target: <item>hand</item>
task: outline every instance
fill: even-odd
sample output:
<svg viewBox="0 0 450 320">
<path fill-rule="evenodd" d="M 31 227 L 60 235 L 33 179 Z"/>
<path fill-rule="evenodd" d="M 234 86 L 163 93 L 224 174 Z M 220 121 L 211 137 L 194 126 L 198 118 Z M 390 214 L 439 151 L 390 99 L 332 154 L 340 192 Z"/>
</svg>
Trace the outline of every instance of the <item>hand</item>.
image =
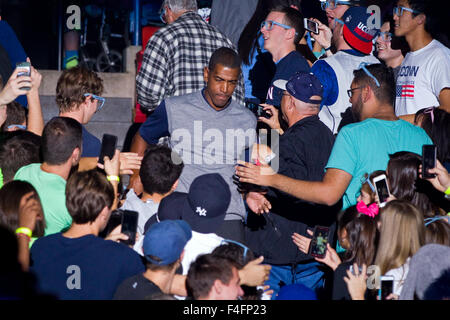
<svg viewBox="0 0 450 320">
<path fill-rule="evenodd" d="M 265 258 L 262 256 L 249 262 L 239 271 L 239 275 L 241 280 L 241 285 L 254 286 L 263 285 L 264 281 L 268 281 L 271 267 L 270 265 L 261 264 Z"/>
<path fill-rule="evenodd" d="M 120 242 L 120 240 L 128 240 L 128 236 L 120 232 L 122 227 L 123 226 L 119 225 L 109 233 L 105 238 L 105 240 L 112 240 L 110 241 Z"/>
<path fill-rule="evenodd" d="M 386 298 L 386 300 L 399 300 L 399 296 L 393 293 L 390 293 Z"/>
<path fill-rule="evenodd" d="M 120 158 L 120 152 L 117 148 L 114 155 L 112 159 L 108 159 L 110 158 L 106 156 L 104 158 L 104 165 L 102 165 L 98 163 L 97 166 L 105 170 L 107 176 L 119 176 Z"/>
<path fill-rule="evenodd" d="M 243 166 L 236 166 L 236 175 L 239 176 L 239 181 L 242 182 L 252 183 L 253 184 L 263 186 L 271 186 L 271 178 L 275 173 L 270 166 L 266 165 L 257 166 L 253 164 L 239 160 L 238 163 Z"/>
<path fill-rule="evenodd" d="M 311 239 L 311 238 L 306 237 L 294 232 L 292 235 L 292 239 L 295 244 L 296 244 L 300 251 L 306 254 L 309 254 L 309 250 Z M 309 233 L 310 233 L 309 229 L 308 232 Z"/>
<path fill-rule="evenodd" d="M 354 300 L 365 300 L 364 296 L 366 289 L 366 284 L 367 274 L 366 276 L 367 267 L 363 263 L 361 275 L 359 272 L 359 267 L 355 262 L 353 265 L 354 274 L 349 270 L 347 270 L 347 277 L 343 278 L 347 285 L 348 290 L 353 301 Z"/>
<path fill-rule="evenodd" d="M 318 23 L 318 26 L 319 34 L 315 34 L 311 32 L 311 35 L 320 46 L 325 49 L 331 46 L 332 32 L 330 28 L 324 24 L 321 23 L 318 19 L 312 18 L 310 19 Z"/>
<path fill-rule="evenodd" d="M 264 193 L 254 192 L 249 192 L 246 196 L 246 202 L 249 207 L 253 212 L 257 214 L 268 213 L 271 208 L 271 204 L 270 203 L 263 194 Z"/>
<path fill-rule="evenodd" d="M 19 208 L 19 227 L 23 227 L 28 228 L 33 231 L 35 229 L 36 221 L 44 218 L 41 204 L 37 195 L 33 190 L 23 196 L 20 201 Z"/>
<path fill-rule="evenodd" d="M 20 88 L 28 86 L 31 81 L 31 77 L 26 76 L 22 76 L 18 77 L 17 75 L 21 70 L 16 68 L 10 77 L 8 81 L 3 89 L 0 93 L 0 105 L 4 105 L 9 103 L 13 101 L 20 95 L 24 95 L 29 92 Z"/>
<path fill-rule="evenodd" d="M 268 119 L 264 117 L 258 117 L 258 121 L 260 121 L 267 124 L 270 128 L 275 129 L 281 129 L 280 124 L 278 120 L 278 111 L 274 106 L 267 104 L 261 104 L 259 105 L 263 106 L 265 111 L 269 110 L 272 115 L 269 119 Z"/>
<path fill-rule="evenodd" d="M 121 151 L 120 156 L 120 173 L 121 175 L 128 174 L 132 175 L 133 173 L 132 169 L 139 170 L 140 168 L 143 157 L 138 155 L 137 153 L 128 152 L 122 153 Z"/>
<path fill-rule="evenodd" d="M 128 189 L 133 189 L 136 194 L 137 195 L 138 195 L 142 194 L 143 190 L 143 187 L 139 174 L 133 174 L 130 178 L 128 186 Z"/>
<path fill-rule="evenodd" d="M 327 243 L 327 249 L 326 254 L 324 258 L 315 258 L 316 261 L 323 263 L 330 267 L 334 272 L 337 268 L 342 262 L 336 251 L 331 247 L 329 243 Z"/>
<path fill-rule="evenodd" d="M 38 90 L 40 86 L 42 78 L 42 76 L 32 65 L 31 68 L 30 72 L 31 82 L 31 89 L 27 92 L 27 96 L 31 94 L 38 94 Z M 28 58 L 27 57 L 27 62 L 31 63 L 30 59 Z"/>
<path fill-rule="evenodd" d="M 436 160 L 436 167 L 428 170 L 429 173 L 433 173 L 436 174 L 436 177 L 427 179 L 436 189 L 442 192 L 445 192 L 450 186 L 450 175 L 448 171 L 446 169 L 439 161 L 440 160 Z M 419 175 L 423 180 L 422 171 L 422 165 L 420 165 L 419 168 Z"/>
</svg>

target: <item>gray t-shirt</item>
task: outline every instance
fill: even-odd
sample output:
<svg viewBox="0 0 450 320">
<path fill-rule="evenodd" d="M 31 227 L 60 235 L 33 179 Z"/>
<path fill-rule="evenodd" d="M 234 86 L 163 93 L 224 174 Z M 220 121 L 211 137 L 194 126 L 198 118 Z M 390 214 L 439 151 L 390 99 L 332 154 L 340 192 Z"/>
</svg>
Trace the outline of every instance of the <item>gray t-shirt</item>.
<svg viewBox="0 0 450 320">
<path fill-rule="evenodd" d="M 237 160 L 242 157 L 244 151 L 256 142 L 256 118 L 249 110 L 232 100 L 229 105 L 221 111 L 217 111 L 210 106 L 204 97 L 202 90 L 188 95 L 173 97 L 165 100 L 170 136 L 170 147 L 179 154 L 183 160 L 185 166 L 180 177 L 180 181 L 176 191 L 187 192 L 192 181 L 198 176 L 210 173 L 219 173 L 229 185 L 232 197 L 225 220 L 240 220 L 245 219 L 246 212 L 243 200 L 233 181 Z"/>
</svg>

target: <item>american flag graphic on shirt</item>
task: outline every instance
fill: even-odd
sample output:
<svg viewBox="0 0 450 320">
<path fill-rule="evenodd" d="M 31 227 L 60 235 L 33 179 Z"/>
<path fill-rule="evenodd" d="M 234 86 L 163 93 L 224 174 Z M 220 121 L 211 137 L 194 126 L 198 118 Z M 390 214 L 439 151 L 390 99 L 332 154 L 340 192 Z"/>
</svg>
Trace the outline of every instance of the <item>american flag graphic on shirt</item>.
<svg viewBox="0 0 450 320">
<path fill-rule="evenodd" d="M 397 85 L 396 88 L 396 97 L 414 98 L 414 84 L 408 84 L 404 85 Z"/>
</svg>

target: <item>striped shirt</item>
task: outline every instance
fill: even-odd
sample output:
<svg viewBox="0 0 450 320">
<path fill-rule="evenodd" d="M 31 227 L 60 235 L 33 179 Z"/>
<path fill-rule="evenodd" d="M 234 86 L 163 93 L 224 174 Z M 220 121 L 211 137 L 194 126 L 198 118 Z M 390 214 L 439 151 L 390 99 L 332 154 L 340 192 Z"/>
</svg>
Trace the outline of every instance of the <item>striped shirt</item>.
<svg viewBox="0 0 450 320">
<path fill-rule="evenodd" d="M 174 22 L 158 30 L 150 39 L 146 47 L 141 68 L 136 79 L 137 100 L 145 110 L 152 111 L 166 98 L 173 96 L 185 95 L 202 89 L 205 85 L 203 74 L 204 67 L 208 65 L 210 57 L 215 50 L 221 47 L 227 47 L 235 49 L 231 41 L 213 26 L 203 21 L 196 12 L 187 12 L 181 16 Z M 233 99 L 243 105 L 244 97 L 244 91 L 242 74 L 233 95 Z"/>
</svg>

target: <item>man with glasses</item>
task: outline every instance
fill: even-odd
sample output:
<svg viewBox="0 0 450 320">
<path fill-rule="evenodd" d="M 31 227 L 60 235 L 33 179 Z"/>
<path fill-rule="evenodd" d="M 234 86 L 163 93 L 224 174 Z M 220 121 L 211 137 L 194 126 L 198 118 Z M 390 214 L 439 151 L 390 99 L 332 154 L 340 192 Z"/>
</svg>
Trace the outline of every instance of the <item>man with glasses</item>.
<svg viewBox="0 0 450 320">
<path fill-rule="evenodd" d="M 269 188 L 268 192 L 264 195 L 251 192 L 246 195 L 247 204 L 251 210 L 248 215 L 246 229 L 246 237 L 248 245 L 257 254 L 264 255 L 266 263 L 270 263 L 272 267 L 269 279 L 265 284 L 274 290 L 273 299 L 283 285 L 301 283 L 313 290 L 320 292 L 324 282 L 324 272 L 319 268 L 320 264 L 309 256 L 300 252 L 292 240 L 292 234 L 297 233 L 307 236 L 307 229 L 312 229 L 317 225 L 332 227 L 338 212 L 338 206 L 324 206 L 296 199 L 274 188 Z M 288 80 L 278 80 L 274 83 L 283 93 L 281 108 L 282 117 L 288 124 L 288 128 L 279 138 L 279 173 L 294 179 L 310 180 L 317 181 L 323 178 L 325 166 L 332 149 L 334 141 L 334 137 L 331 131 L 318 119 L 319 108 L 322 96 L 323 88 L 320 82 L 313 74 L 299 72 Z M 267 106 L 273 116 L 269 119 L 259 118 L 275 130 L 280 130 L 278 119 L 278 112 L 273 106 Z M 268 200 L 271 204 L 271 210 L 265 205 Z"/>
<path fill-rule="evenodd" d="M 305 31 L 303 24 L 303 16 L 298 10 L 288 7 L 277 7 L 270 12 L 266 19 L 261 25 L 261 30 L 264 40 L 264 48 L 271 53 L 272 58 L 276 65 L 276 71 L 271 84 L 267 92 L 266 103 L 275 106 L 279 108 L 281 104 L 282 91 L 273 84 L 276 80 L 283 79 L 288 79 L 297 72 L 309 72 L 310 68 L 306 60 L 296 49 L 296 45 L 304 35 Z"/>
<path fill-rule="evenodd" d="M 410 51 L 408 45 L 403 37 L 396 37 L 394 33 L 393 16 L 388 14 L 383 18 L 383 23 L 377 36 L 376 41 L 377 57 L 381 60 L 388 66 L 393 68 L 394 74 L 394 79 L 396 79 L 402 62 L 404 58 L 404 52 Z"/>
<path fill-rule="evenodd" d="M 95 113 L 102 109 L 105 102 L 105 98 L 101 97 L 103 90 L 103 81 L 95 72 L 79 66 L 63 71 L 58 81 L 56 91 L 56 101 L 59 108 L 59 116 L 72 118 L 78 121 L 82 126 L 83 140 L 82 157 L 99 157 L 101 146 L 100 140 L 88 131 L 85 126 L 91 119 Z"/>
<path fill-rule="evenodd" d="M 321 60 L 316 61 L 311 70 L 319 79 L 324 87 L 324 92 L 319 117 L 335 135 L 337 133 L 344 113 L 349 107 L 346 91 L 350 86 L 353 76 L 353 70 L 357 69 L 362 62 L 371 63 L 380 63 L 371 53 L 373 45 L 372 42 L 377 30 L 367 28 L 367 22 L 370 16 L 367 12 L 367 7 L 352 7 L 344 12 L 342 19 L 334 18 L 336 25 L 333 31 L 333 42 L 336 46 L 337 52 L 333 55 Z M 345 119 L 344 123 L 353 122 L 351 115 L 348 111 L 349 120 Z"/>
<path fill-rule="evenodd" d="M 393 12 L 396 36 L 404 36 L 409 45 L 411 50 L 406 56 L 401 65 L 397 80 L 396 95 L 396 114 L 413 123 L 414 115 L 420 109 L 432 106 L 438 106 L 450 113 L 450 50 L 433 37 L 439 27 L 437 16 L 434 11 L 443 9 L 432 1 L 426 0 L 399 0 Z"/>
<path fill-rule="evenodd" d="M 237 166 L 237 175 L 241 177 L 240 181 L 260 185 L 273 187 L 304 200 L 322 204 L 333 205 L 343 198 L 343 210 L 357 203 L 355 196 L 361 187 L 361 178 L 365 173 L 386 169 L 390 154 L 400 151 L 410 151 L 418 154 L 422 154 L 422 145 L 433 143 L 424 130 L 396 117 L 394 111 L 394 80 L 392 70 L 380 64 L 367 65 L 362 65 L 360 69 L 354 71 L 354 78 L 348 91 L 352 107 L 352 111 L 359 122 L 344 127 L 338 134 L 326 167 L 326 171 L 322 181 L 306 181 L 293 179 L 279 174 L 267 175 L 260 175 L 260 168 L 245 162 L 245 167 Z"/>
<path fill-rule="evenodd" d="M 232 42 L 215 27 L 205 22 L 197 12 L 197 0 L 165 0 L 162 7 L 163 11 L 162 18 L 168 24 L 161 28 L 150 38 L 144 53 L 143 62 L 136 79 L 137 99 L 142 109 L 148 112 L 155 110 L 163 100 L 170 97 L 188 94 L 201 90 L 204 86 L 203 71 L 204 66 L 208 64 L 210 57 L 215 50 L 221 47 L 233 48 Z M 232 99 L 242 105 L 244 101 L 244 95 L 243 78 L 240 76 Z"/>
</svg>

